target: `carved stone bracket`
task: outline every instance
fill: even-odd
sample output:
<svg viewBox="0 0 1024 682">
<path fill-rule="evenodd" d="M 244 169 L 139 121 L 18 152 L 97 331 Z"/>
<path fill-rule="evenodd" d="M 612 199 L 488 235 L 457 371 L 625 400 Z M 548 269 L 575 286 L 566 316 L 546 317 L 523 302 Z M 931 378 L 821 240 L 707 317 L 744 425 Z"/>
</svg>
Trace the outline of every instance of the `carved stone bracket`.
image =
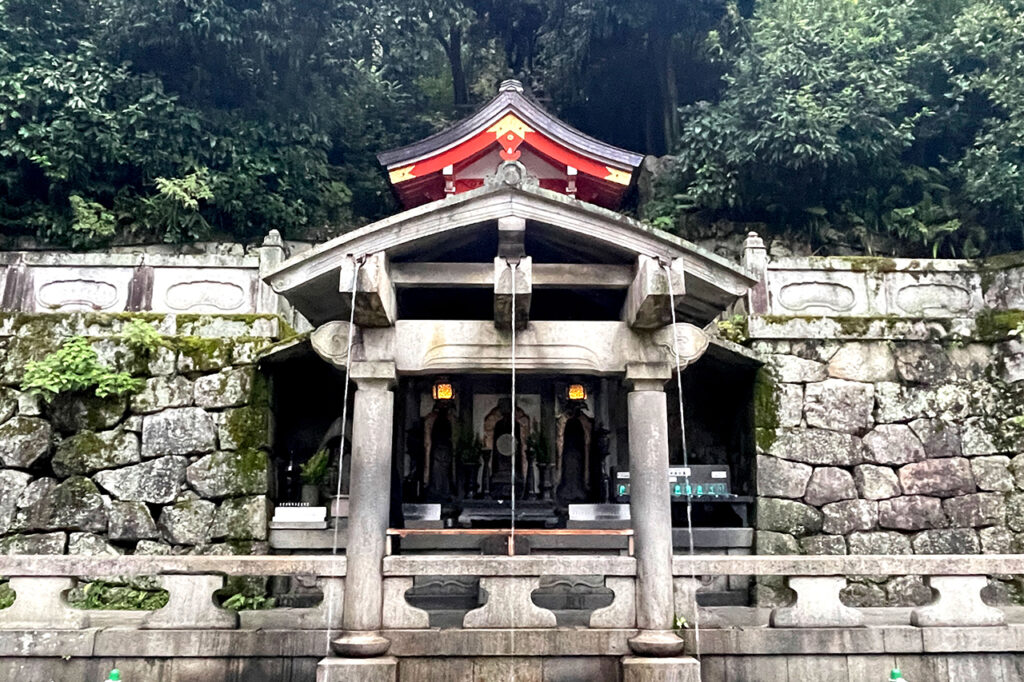
<svg viewBox="0 0 1024 682">
<path fill-rule="evenodd" d="M 774 609 L 771 616 L 772 626 L 783 628 L 822 627 L 858 627 L 864 624 L 863 613 L 842 604 L 840 600 L 840 592 L 846 585 L 846 577 L 822 576 L 788 577 L 787 585 L 797 593 L 797 600 L 794 606 Z"/>
<path fill-rule="evenodd" d="M 612 603 L 605 607 L 595 610 L 591 615 L 589 623 L 590 628 L 634 628 L 636 623 L 635 606 L 635 581 L 633 577 L 609 577 L 605 577 L 605 586 L 614 592 L 614 597 Z"/>
<path fill-rule="evenodd" d="M 310 342 L 315 352 L 323 359 L 336 367 L 344 369 L 348 363 L 350 345 L 349 341 L 350 329 L 348 321 L 332 321 L 322 325 L 312 332 L 310 336 Z M 360 359 L 362 354 L 355 351 L 362 345 L 362 337 L 361 330 L 356 325 L 351 344 L 353 360 Z"/>
<path fill-rule="evenodd" d="M 397 306 L 395 289 L 390 277 L 388 259 L 384 251 L 367 255 L 360 264 L 350 255 L 341 261 L 339 274 L 339 292 L 345 295 L 346 305 L 352 304 L 350 298 L 356 273 L 358 272 L 358 280 L 355 284 L 355 324 L 365 327 L 388 327 L 394 324 L 397 314 Z M 350 309 L 346 308 L 342 317 L 347 319 Z"/>
<path fill-rule="evenodd" d="M 930 576 L 925 579 L 929 587 L 938 592 L 938 599 L 932 604 L 914 609 L 911 615 L 911 624 L 918 626 L 993 626 L 1005 624 L 1005 614 L 1000 610 L 985 604 L 981 598 L 981 592 L 987 585 L 988 579 L 984 576 Z"/>
<path fill-rule="evenodd" d="M 224 587 L 224 577 L 216 575 L 163 575 L 158 578 L 160 585 L 169 592 L 168 604 L 146 616 L 141 627 L 145 629 L 190 629 L 194 628 L 229 629 L 237 627 L 238 618 L 236 613 L 221 608 L 214 603 L 214 592 Z"/>
<path fill-rule="evenodd" d="M 532 600 L 532 593 L 539 587 L 540 577 L 481 577 L 480 586 L 488 595 L 487 601 L 483 606 L 468 612 L 464 617 L 463 628 L 552 628 L 556 626 L 556 616 L 549 610 L 538 607 Z"/>
<path fill-rule="evenodd" d="M 685 295 L 685 288 L 682 259 L 674 259 L 669 268 L 672 277 L 671 292 L 667 272 L 659 261 L 653 258 L 642 255 L 638 257 L 636 274 L 633 282 L 629 287 L 623 312 L 623 318 L 629 326 L 635 329 L 656 329 L 672 323 L 671 299 L 675 299 L 677 307 Z"/>
<path fill-rule="evenodd" d="M 8 608 L 0 610 L 0 629 L 76 629 L 86 626 L 87 612 L 69 607 L 64 594 L 74 586 L 74 579 L 62 577 L 11 577 L 9 585 L 16 594 L 15 602 Z"/>
<path fill-rule="evenodd" d="M 383 611 L 382 624 L 385 629 L 423 629 L 429 627 L 429 615 L 427 611 L 414 607 L 408 603 L 405 597 L 406 592 L 413 587 L 413 578 L 409 577 L 384 578 L 383 585 Z"/>
</svg>

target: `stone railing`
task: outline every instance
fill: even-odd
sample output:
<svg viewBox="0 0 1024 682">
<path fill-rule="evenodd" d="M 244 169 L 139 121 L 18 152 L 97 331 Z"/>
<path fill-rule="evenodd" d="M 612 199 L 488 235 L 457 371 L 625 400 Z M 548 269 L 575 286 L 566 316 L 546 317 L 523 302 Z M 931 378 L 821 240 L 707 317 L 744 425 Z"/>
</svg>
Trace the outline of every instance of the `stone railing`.
<svg viewBox="0 0 1024 682">
<path fill-rule="evenodd" d="M 267 629 L 324 630 L 329 612 L 333 629 L 340 627 L 346 563 L 344 557 L 308 556 L 147 556 L 103 557 L 27 555 L 0 557 L 0 574 L 8 577 L 17 597 L 13 605 L 0 611 L 0 630 L 82 629 L 103 623 L 102 612 L 72 608 L 64 596 L 79 576 L 123 579 L 133 576 L 153 576 L 170 595 L 167 605 L 122 622 L 144 630 Z M 792 605 L 772 609 L 769 624 L 775 628 L 814 628 L 859 627 L 865 624 L 864 610 L 844 606 L 838 597 L 848 575 L 921 575 L 937 596 L 933 603 L 912 609 L 909 624 L 921 627 L 999 626 L 1007 622 L 1003 611 L 983 603 L 980 595 L 989 575 L 1024 575 L 1024 555 L 958 555 L 716 556 L 674 557 L 674 594 L 677 614 L 712 630 L 719 624 L 715 607 L 696 607 L 695 595 L 700 576 L 784 576 L 798 597 Z M 635 560 L 630 557 L 600 556 L 534 556 L 512 557 L 470 556 L 403 556 L 384 559 L 384 630 L 411 633 L 431 631 L 428 613 L 409 604 L 405 597 L 416 576 L 467 576 L 479 578 L 486 602 L 462 616 L 462 631 L 515 629 L 556 630 L 555 614 L 535 603 L 533 596 L 544 576 L 600 576 L 614 596 L 611 603 L 590 613 L 589 630 L 635 631 Z M 217 606 L 213 593 L 223 588 L 226 576 L 306 576 L 316 581 L 326 597 L 317 607 L 282 608 L 238 613 Z"/>
<path fill-rule="evenodd" d="M 761 281 L 749 294 L 748 308 L 751 315 L 788 318 L 868 318 L 862 324 L 848 323 L 859 336 L 886 336 L 890 325 L 881 324 L 873 330 L 868 319 L 884 319 L 960 321 L 963 333 L 972 333 L 974 319 L 985 310 L 1024 309 L 1024 252 L 982 260 L 885 258 L 879 257 L 794 257 L 769 260 L 762 240 L 752 233 L 746 244 L 743 264 L 759 275 Z M 773 337 L 769 330 L 754 322 L 750 335 Z M 841 325 L 825 329 L 833 336 L 849 336 Z"/>
<path fill-rule="evenodd" d="M 280 314 L 287 317 L 287 304 L 260 279 L 285 258 L 285 245 L 278 233 L 273 230 L 260 247 L 245 252 L 240 245 L 209 245 L 209 253 L 176 253 L 174 249 L 142 246 L 133 251 L 122 250 L 105 253 L 80 253 L 49 251 L 0 252 L 0 310 L 26 312 L 93 312 L 102 313 L 135 312 L 229 314 Z"/>
</svg>

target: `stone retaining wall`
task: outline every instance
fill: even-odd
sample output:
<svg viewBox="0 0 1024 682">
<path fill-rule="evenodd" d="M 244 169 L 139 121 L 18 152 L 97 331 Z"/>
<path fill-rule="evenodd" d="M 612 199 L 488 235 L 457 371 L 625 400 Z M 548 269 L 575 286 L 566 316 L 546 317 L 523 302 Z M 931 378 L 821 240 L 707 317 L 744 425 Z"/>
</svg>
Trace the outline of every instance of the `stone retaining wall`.
<svg viewBox="0 0 1024 682">
<path fill-rule="evenodd" d="M 768 298 L 760 303 L 766 312 L 800 304 L 814 315 L 762 314 L 749 318 L 749 345 L 766 360 L 755 389 L 757 511 L 755 548 L 761 554 L 902 554 L 1011 553 L 1024 549 L 1024 344 L 1020 340 L 1024 313 L 1014 308 L 1022 293 L 1022 267 L 1006 260 L 990 271 L 946 261 L 877 261 L 881 259 L 804 259 L 787 264 L 771 264 L 766 272 Z M 846 603 L 860 606 L 907 605 L 930 602 L 931 593 L 916 576 L 861 578 L 844 590 Z M 778 580 L 761 580 L 755 591 L 759 603 L 774 604 L 789 599 Z M 1017 583 L 1007 581 L 992 584 L 998 601 L 1019 600 Z M 892 310 L 912 295 L 917 315 Z"/>
<path fill-rule="evenodd" d="M 256 353 L 280 335 L 280 321 L 272 315 L 227 316 L 81 313 L 77 314 L 0 314 L 0 538 L 0 553 L 93 554 L 266 553 L 269 470 L 269 398 L 266 383 L 255 369 Z M 47 403 L 20 390 L 26 362 L 45 357 L 70 336 L 86 336 L 104 364 L 116 371 L 126 371 L 144 381 L 142 389 L 130 397 L 100 400 L 93 395 L 64 394 Z M 131 349 L 122 335 L 125 324 L 134 319 L 144 319 L 162 334 L 163 345 L 149 353 Z"/>
</svg>

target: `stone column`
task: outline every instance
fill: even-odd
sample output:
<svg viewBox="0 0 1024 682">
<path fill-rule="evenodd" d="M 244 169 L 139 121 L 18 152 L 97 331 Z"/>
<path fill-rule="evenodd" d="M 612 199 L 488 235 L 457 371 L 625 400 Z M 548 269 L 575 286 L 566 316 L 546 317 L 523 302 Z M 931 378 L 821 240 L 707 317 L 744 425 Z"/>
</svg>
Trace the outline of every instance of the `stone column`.
<svg viewBox="0 0 1024 682">
<path fill-rule="evenodd" d="M 381 635 L 383 591 L 382 568 L 389 515 L 394 401 L 395 365 L 390 362 L 353 362 L 348 377 L 358 385 L 354 397 L 348 538 L 346 551 L 347 563 L 342 620 L 343 635 L 334 641 L 334 649 L 340 656 L 361 657 L 379 656 L 385 652 L 391 643 Z"/>
<path fill-rule="evenodd" d="M 673 631 L 674 611 L 672 559 L 671 501 L 667 475 L 669 466 L 667 404 L 664 384 L 671 376 L 669 364 L 659 363 L 629 363 L 626 372 L 626 381 L 632 387 L 628 396 L 628 417 L 630 464 L 630 511 L 635 537 L 635 551 L 637 567 L 636 614 L 640 633 L 629 641 L 630 649 L 642 656 L 674 656 L 682 651 L 684 642 Z"/>
</svg>

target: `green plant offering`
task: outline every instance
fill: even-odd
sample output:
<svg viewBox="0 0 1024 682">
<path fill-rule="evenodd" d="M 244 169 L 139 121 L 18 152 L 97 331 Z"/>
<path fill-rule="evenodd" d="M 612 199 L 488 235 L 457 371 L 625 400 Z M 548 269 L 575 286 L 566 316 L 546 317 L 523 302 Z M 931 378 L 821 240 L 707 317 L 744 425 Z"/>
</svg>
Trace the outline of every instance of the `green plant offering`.
<svg viewBox="0 0 1024 682">
<path fill-rule="evenodd" d="M 301 474 L 301 478 L 304 484 L 309 485 L 320 485 L 326 480 L 328 467 L 328 450 L 322 449 L 317 452 L 304 463 L 300 465 Z"/>
<path fill-rule="evenodd" d="M 92 392 L 98 398 L 127 395 L 141 390 L 144 383 L 125 372 L 115 372 L 101 363 L 95 350 L 86 338 L 77 335 L 65 341 L 60 349 L 46 356 L 42 361 L 28 361 L 22 384 L 22 390 L 41 397 L 48 402 L 59 394 Z"/>
<path fill-rule="evenodd" d="M 4 609 L 10 607 L 15 602 L 16 595 L 8 582 L 0 583 L 0 609 Z"/>
</svg>

